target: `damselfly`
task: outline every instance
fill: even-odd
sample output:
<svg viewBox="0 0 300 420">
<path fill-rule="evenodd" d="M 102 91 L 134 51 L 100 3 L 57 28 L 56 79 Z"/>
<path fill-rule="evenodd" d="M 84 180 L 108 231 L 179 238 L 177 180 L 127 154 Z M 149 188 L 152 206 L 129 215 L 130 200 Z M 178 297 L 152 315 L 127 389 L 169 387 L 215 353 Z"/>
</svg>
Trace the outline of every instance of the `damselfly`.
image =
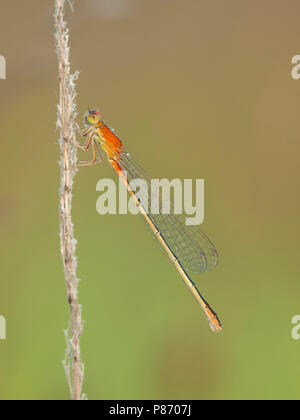
<svg viewBox="0 0 300 420">
<path fill-rule="evenodd" d="M 81 135 L 87 139 L 84 145 L 74 144 L 86 152 L 92 146 L 94 160 L 78 162 L 78 166 L 94 165 L 101 161 L 100 145 L 104 151 L 109 162 L 129 192 L 157 240 L 173 263 L 178 272 L 201 306 L 206 315 L 212 330 L 218 332 L 222 330 L 222 325 L 217 315 L 203 297 L 193 281 L 186 272 L 197 274 L 216 267 L 218 259 L 218 254 L 213 244 L 199 227 L 193 226 L 186 226 L 183 215 L 172 214 L 151 214 L 148 195 L 140 191 L 138 195 L 131 186 L 133 179 L 143 179 L 149 187 L 151 183 L 151 179 L 129 154 L 125 152 L 121 141 L 103 121 L 99 112 L 90 110 L 83 118 L 87 128 Z"/>
</svg>

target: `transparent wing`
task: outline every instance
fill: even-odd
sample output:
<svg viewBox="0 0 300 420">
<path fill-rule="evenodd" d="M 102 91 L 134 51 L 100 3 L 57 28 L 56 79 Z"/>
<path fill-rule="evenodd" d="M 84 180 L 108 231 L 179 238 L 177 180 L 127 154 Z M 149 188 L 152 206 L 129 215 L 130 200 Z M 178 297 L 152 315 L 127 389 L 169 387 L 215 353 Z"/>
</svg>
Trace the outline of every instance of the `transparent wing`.
<svg viewBox="0 0 300 420">
<path fill-rule="evenodd" d="M 122 152 L 120 156 L 119 164 L 124 172 L 126 170 L 129 183 L 136 179 L 142 179 L 146 181 L 147 188 L 141 188 L 136 194 L 144 207 L 148 209 L 149 215 L 153 222 L 161 233 L 167 243 L 179 260 L 186 271 L 192 274 L 200 274 L 206 270 L 210 270 L 216 267 L 218 260 L 218 254 L 216 249 L 213 244 L 201 229 L 197 226 L 187 226 L 185 223 L 185 216 L 175 214 L 171 203 L 171 214 L 151 214 L 151 194 L 147 193 L 151 191 L 151 179 L 139 165 L 134 160 L 128 153 Z M 159 198 L 159 197 L 152 197 L 152 200 L 158 200 L 158 205 L 160 211 L 162 207 Z"/>
</svg>

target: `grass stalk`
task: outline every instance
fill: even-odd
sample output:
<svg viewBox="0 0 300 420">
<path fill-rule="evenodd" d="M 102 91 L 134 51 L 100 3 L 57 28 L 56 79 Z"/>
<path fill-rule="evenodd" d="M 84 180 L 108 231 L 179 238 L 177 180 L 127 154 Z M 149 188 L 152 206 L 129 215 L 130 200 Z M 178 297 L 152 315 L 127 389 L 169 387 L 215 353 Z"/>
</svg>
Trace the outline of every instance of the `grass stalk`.
<svg viewBox="0 0 300 420">
<path fill-rule="evenodd" d="M 81 400 L 84 372 L 84 368 L 81 358 L 80 340 L 83 331 L 82 314 L 78 299 L 78 287 L 79 281 L 77 277 L 76 241 L 74 237 L 74 230 L 71 216 L 73 180 L 76 173 L 77 151 L 73 144 L 76 140 L 76 130 L 75 126 L 76 110 L 75 98 L 76 98 L 75 84 L 79 73 L 71 74 L 69 38 L 69 32 L 65 18 L 66 0 L 55 0 L 55 36 L 58 61 L 59 81 L 59 104 L 57 108 L 57 125 L 60 135 L 59 141 L 60 151 L 60 169 L 61 173 L 60 190 L 60 229 L 61 249 L 70 315 L 70 326 L 65 333 L 67 344 L 65 359 L 63 363 L 71 394 L 72 400 Z"/>
</svg>

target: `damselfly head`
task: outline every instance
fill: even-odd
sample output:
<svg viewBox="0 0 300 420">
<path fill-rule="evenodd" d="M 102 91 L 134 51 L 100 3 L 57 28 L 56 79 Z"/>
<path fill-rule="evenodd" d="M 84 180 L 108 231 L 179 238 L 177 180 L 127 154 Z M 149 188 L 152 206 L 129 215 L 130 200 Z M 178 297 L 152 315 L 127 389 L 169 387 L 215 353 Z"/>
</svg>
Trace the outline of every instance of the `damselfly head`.
<svg viewBox="0 0 300 420">
<path fill-rule="evenodd" d="M 90 110 L 89 108 L 89 111 L 85 114 L 84 118 L 84 122 L 88 125 L 92 125 L 97 124 L 100 120 L 101 122 L 101 116 L 100 112 L 95 110 Z"/>
</svg>

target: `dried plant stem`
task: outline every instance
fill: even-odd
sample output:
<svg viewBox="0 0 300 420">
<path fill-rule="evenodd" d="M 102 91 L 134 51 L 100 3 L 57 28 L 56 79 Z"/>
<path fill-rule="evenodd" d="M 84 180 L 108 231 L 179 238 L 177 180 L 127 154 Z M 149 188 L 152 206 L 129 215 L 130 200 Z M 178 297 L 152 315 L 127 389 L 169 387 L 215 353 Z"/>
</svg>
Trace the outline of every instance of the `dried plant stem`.
<svg viewBox="0 0 300 420">
<path fill-rule="evenodd" d="M 82 321 L 81 308 L 78 302 L 78 281 L 76 273 L 77 267 L 77 263 L 75 254 L 76 246 L 76 241 L 74 238 L 72 221 L 71 216 L 72 192 L 73 181 L 76 171 L 77 153 L 76 148 L 73 144 L 75 141 L 75 126 L 76 108 L 75 99 L 76 95 L 75 88 L 75 84 L 78 74 L 71 74 L 70 70 L 69 51 L 69 32 L 64 17 L 65 0 L 55 0 L 55 34 L 59 68 L 60 102 L 58 106 L 57 121 L 57 126 L 60 132 L 61 170 L 60 211 L 61 241 L 61 252 L 63 261 L 65 278 L 71 319 L 70 324 L 70 328 L 66 332 L 67 348 L 64 362 L 64 366 L 71 393 L 72 400 L 80 400 L 82 397 L 82 388 L 84 372 L 83 364 L 81 362 L 80 340 L 82 333 Z"/>
</svg>

